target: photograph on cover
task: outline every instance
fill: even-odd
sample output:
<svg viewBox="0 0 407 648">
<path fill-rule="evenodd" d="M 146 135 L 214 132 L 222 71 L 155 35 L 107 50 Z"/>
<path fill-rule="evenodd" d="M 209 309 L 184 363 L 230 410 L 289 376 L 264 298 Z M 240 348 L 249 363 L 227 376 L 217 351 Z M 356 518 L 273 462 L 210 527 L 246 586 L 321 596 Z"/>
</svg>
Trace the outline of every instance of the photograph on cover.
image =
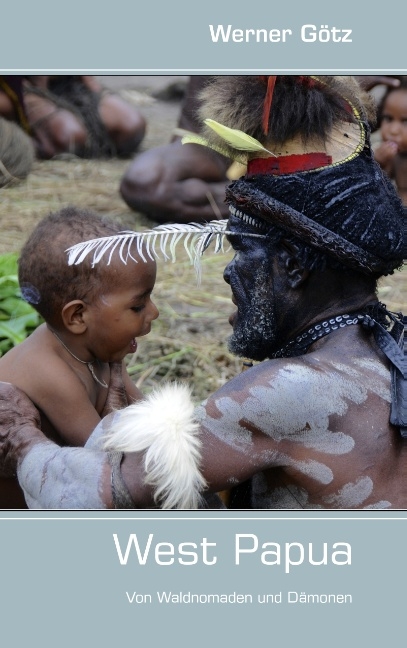
<svg viewBox="0 0 407 648">
<path fill-rule="evenodd" d="M 2 460 L 0 503 L 2 509 L 364 509 L 407 509 L 407 501 L 399 486 L 405 470 L 404 437 L 407 433 L 404 333 L 406 291 L 404 206 L 407 202 L 407 77 L 398 75 L 343 77 L 298 75 L 254 76 L 0 76 L 0 230 L 0 377 Z"/>
</svg>

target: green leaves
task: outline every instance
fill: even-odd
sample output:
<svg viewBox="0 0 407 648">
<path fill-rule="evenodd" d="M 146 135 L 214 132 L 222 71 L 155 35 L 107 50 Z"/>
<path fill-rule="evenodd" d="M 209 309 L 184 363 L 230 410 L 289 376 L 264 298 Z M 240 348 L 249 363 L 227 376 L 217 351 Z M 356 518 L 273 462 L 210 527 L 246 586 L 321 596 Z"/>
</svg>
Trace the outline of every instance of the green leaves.
<svg viewBox="0 0 407 648">
<path fill-rule="evenodd" d="M 22 342 L 42 321 L 40 315 L 26 302 L 22 299 L 18 283 L 17 268 L 17 254 L 0 255 L 0 356 L 7 352 L 12 347 Z"/>
</svg>

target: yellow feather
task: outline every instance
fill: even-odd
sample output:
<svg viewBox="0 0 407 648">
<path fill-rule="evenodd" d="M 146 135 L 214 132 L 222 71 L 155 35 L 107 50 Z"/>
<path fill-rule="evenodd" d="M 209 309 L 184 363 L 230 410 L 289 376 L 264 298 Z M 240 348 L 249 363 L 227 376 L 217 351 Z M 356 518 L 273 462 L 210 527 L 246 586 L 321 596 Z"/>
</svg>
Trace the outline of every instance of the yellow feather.
<svg viewBox="0 0 407 648">
<path fill-rule="evenodd" d="M 270 156 L 277 157 L 276 155 L 264 147 L 259 141 L 240 130 L 229 128 L 211 119 L 205 119 L 205 124 L 213 130 L 233 148 L 249 152 L 259 152 L 266 153 Z"/>
<path fill-rule="evenodd" d="M 197 144 L 208 147 L 226 157 L 230 158 L 230 150 L 215 145 L 209 142 L 204 138 L 198 135 L 191 133 L 181 138 L 181 144 Z M 247 164 L 247 155 L 241 153 L 237 153 L 233 156 L 233 160 L 234 160 L 243 164 Z"/>
</svg>

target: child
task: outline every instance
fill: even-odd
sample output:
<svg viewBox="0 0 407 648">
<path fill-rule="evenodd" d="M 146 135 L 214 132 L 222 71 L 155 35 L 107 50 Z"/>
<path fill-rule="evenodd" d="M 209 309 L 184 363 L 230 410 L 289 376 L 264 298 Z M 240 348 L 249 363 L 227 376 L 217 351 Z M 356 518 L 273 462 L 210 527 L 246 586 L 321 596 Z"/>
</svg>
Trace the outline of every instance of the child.
<svg viewBox="0 0 407 648">
<path fill-rule="evenodd" d="M 407 206 L 407 77 L 402 77 L 398 88 L 389 88 L 383 98 L 378 110 L 378 122 L 382 141 L 375 150 L 375 158 L 382 168 L 394 181 L 403 204 Z"/>
<path fill-rule="evenodd" d="M 109 266 L 105 260 L 92 267 L 89 258 L 78 265 L 68 266 L 66 249 L 81 241 L 117 234 L 119 229 L 114 223 L 104 220 L 96 214 L 73 207 L 69 207 L 48 216 L 39 223 L 22 249 L 19 264 L 19 280 L 23 296 L 41 314 L 45 321 L 31 336 L 0 359 L 0 380 L 11 382 L 25 392 L 40 411 L 43 432 L 61 445 L 83 446 L 103 415 L 109 384 L 111 363 L 122 363 L 125 356 L 136 351 L 137 345 L 136 338 L 149 333 L 152 321 L 158 317 L 158 311 L 151 298 L 156 276 L 156 263 L 152 260 L 138 262 L 130 260 L 125 264 L 114 253 Z M 123 364 L 123 379 L 129 402 L 142 398 L 142 394 L 131 381 Z"/>
</svg>

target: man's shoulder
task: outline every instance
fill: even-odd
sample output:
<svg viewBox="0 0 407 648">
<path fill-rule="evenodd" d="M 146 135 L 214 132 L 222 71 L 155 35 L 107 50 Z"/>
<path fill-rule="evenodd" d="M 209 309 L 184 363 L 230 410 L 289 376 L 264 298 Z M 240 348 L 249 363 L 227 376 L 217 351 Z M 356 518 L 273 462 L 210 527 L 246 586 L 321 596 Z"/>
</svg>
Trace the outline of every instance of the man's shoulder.
<svg viewBox="0 0 407 648">
<path fill-rule="evenodd" d="M 241 398 L 255 398 L 277 408 L 284 402 L 284 409 L 290 404 L 298 406 L 302 402 L 309 399 L 316 403 L 324 402 L 335 394 L 341 398 L 366 399 L 368 392 L 373 392 L 388 401 L 390 397 L 390 373 L 387 365 L 376 355 L 361 356 L 350 354 L 342 354 L 311 353 L 299 357 L 268 360 L 255 365 L 232 380 L 217 394 L 222 395 L 239 392 Z"/>
</svg>

